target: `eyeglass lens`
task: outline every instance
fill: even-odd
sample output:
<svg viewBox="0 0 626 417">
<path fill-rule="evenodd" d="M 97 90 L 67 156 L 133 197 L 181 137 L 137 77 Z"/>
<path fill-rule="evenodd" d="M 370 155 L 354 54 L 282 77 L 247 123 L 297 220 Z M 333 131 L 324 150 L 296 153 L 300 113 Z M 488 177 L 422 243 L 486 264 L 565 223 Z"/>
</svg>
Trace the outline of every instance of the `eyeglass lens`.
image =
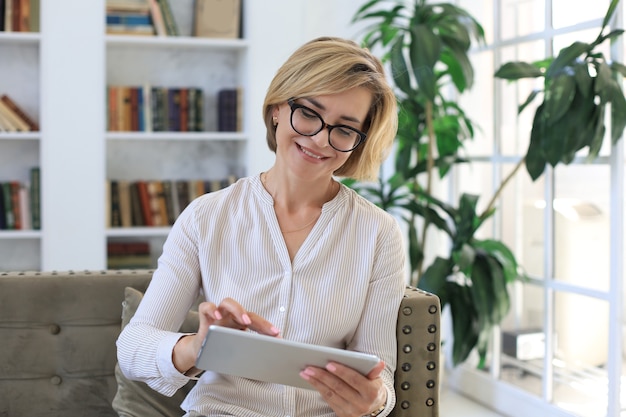
<svg viewBox="0 0 626 417">
<path fill-rule="evenodd" d="M 313 136 L 322 130 L 325 124 L 321 116 L 311 110 L 304 107 L 293 108 L 291 120 L 292 126 L 297 133 L 307 136 Z M 361 134 L 351 127 L 341 126 L 333 126 L 329 128 L 329 142 L 332 147 L 341 151 L 348 151 L 353 149 L 361 141 Z"/>
</svg>

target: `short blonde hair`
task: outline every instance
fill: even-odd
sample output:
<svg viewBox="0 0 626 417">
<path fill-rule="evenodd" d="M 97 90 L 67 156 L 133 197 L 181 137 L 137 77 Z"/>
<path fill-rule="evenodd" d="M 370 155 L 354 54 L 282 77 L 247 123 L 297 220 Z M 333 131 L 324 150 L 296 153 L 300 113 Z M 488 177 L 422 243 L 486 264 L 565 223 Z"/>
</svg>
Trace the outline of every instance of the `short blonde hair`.
<svg viewBox="0 0 626 417">
<path fill-rule="evenodd" d="M 275 128 L 272 122 L 273 108 L 292 98 L 320 96 L 343 92 L 358 87 L 364 87 L 372 93 L 372 104 L 364 124 L 363 131 L 367 133 L 367 140 L 354 150 L 346 162 L 334 174 L 341 177 L 348 177 L 360 180 L 374 180 L 378 177 L 380 166 L 389 153 L 396 135 L 398 120 L 395 96 L 387 81 L 384 69 L 379 59 L 353 41 L 334 37 L 321 37 L 308 42 L 294 52 L 277 72 L 268 89 L 263 106 L 263 114 L 267 132 L 268 147 L 275 153 L 277 148 Z"/>
</svg>

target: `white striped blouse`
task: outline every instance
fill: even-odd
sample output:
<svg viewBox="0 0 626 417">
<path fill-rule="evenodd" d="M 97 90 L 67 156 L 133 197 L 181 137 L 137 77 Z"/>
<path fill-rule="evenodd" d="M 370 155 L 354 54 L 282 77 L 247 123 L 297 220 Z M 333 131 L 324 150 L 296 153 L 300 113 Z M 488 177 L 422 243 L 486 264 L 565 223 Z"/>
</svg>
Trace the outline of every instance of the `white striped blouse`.
<svg viewBox="0 0 626 417">
<path fill-rule="evenodd" d="M 222 299 L 230 296 L 248 310 L 263 316 L 278 328 L 285 339 L 377 354 L 387 364 L 382 377 L 389 394 L 387 406 L 381 416 L 386 416 L 394 406 L 393 375 L 396 362 L 395 325 L 405 280 L 405 257 L 401 232 L 394 218 L 343 185 L 336 197 L 323 206 L 321 215 L 295 257 L 292 264 L 274 212 L 272 199 L 257 175 L 241 179 L 226 189 L 199 197 L 180 214 L 167 239 L 150 285 L 135 315 L 118 339 L 118 357 L 121 369 L 130 378 L 144 381 L 155 390 L 170 396 L 190 379 L 178 372 L 172 362 L 172 348 L 181 336 L 177 331 L 190 307 L 200 293 L 209 301 L 219 304 Z M 182 409 L 208 416 L 234 415 L 244 417 L 291 416 L 334 416 L 332 410 L 316 391 L 205 372 L 182 404 Z"/>
</svg>

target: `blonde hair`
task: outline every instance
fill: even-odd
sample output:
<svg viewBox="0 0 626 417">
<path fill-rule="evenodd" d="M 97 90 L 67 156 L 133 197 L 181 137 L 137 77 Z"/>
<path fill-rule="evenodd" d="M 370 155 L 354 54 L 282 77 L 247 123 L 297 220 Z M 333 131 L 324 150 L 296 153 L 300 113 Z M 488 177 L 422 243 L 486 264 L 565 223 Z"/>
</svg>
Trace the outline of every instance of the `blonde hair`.
<svg viewBox="0 0 626 417">
<path fill-rule="evenodd" d="M 274 153 L 277 147 L 275 129 L 272 122 L 273 108 L 292 98 L 320 96 L 343 92 L 358 87 L 364 87 L 372 93 L 372 103 L 362 130 L 368 135 L 366 141 L 356 148 L 342 167 L 335 171 L 334 175 L 362 180 L 375 180 L 378 176 L 380 166 L 389 153 L 397 131 L 397 119 L 396 98 L 386 79 L 384 70 L 380 60 L 354 42 L 346 39 L 331 37 L 321 37 L 308 42 L 295 51 L 279 69 L 269 86 L 263 106 L 263 114 L 267 132 L 267 144 Z"/>
</svg>

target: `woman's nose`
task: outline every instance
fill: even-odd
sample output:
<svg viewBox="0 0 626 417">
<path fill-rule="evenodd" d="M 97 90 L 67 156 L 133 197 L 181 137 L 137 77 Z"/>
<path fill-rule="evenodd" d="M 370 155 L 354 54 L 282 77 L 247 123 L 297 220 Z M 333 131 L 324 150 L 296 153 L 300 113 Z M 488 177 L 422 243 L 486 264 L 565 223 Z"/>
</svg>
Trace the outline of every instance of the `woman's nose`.
<svg viewBox="0 0 626 417">
<path fill-rule="evenodd" d="M 310 137 L 312 138 L 312 139 L 319 148 L 323 148 L 329 146 L 329 134 L 330 134 L 329 130 L 327 126 L 323 127 L 318 133 Z"/>
</svg>

